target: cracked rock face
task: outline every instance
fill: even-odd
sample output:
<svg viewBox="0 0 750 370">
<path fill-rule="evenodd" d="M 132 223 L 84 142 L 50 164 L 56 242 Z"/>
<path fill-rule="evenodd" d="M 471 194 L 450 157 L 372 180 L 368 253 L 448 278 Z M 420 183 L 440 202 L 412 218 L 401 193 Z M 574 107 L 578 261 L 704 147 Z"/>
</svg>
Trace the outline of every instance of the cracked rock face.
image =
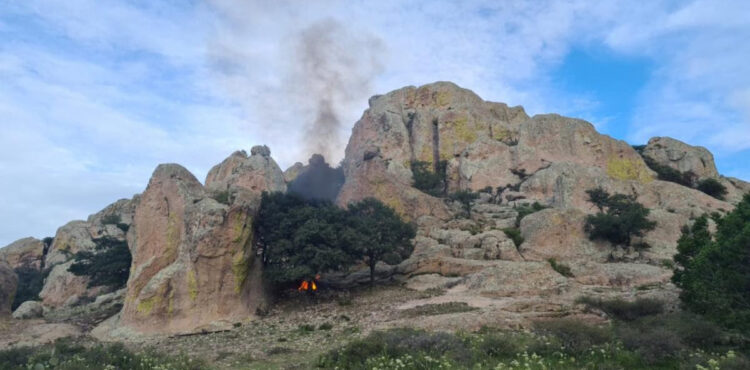
<svg viewBox="0 0 750 370">
<path fill-rule="evenodd" d="M 32 237 L 28 237 L 16 241 L 1 249 L 0 250 L 0 258 L 6 261 L 13 269 L 24 266 L 39 270 L 43 266 L 44 249 L 45 247 L 42 241 Z"/>
<path fill-rule="evenodd" d="M 262 191 L 284 191 L 286 187 L 281 170 L 269 156 L 270 152 L 267 147 L 255 147 L 250 158 L 243 152 L 236 152 L 210 171 L 205 188 L 187 169 L 175 164 L 165 164 L 157 167 L 135 211 L 134 226 L 133 264 L 118 328 L 141 334 L 177 334 L 226 328 L 253 316 L 256 308 L 265 298 L 260 278 L 261 268 L 254 249 L 252 225 Z M 229 190 L 231 194 L 225 205 L 212 198 L 216 194 L 211 190 Z"/>
<path fill-rule="evenodd" d="M 717 178 L 719 175 L 715 165 L 713 155 L 706 148 L 698 146 L 692 146 L 678 140 L 667 137 L 654 137 L 649 140 L 647 145 L 643 150 L 643 155 L 650 157 L 658 163 L 672 168 L 682 172 L 692 172 L 700 178 Z"/>
<path fill-rule="evenodd" d="M 11 306 L 16 293 L 18 280 L 16 274 L 8 263 L 3 260 L 0 260 L 0 317 L 11 315 Z"/>
<path fill-rule="evenodd" d="M 447 217 L 447 211 L 429 196 L 410 187 L 413 182 L 411 164 L 417 161 L 434 164 L 438 161 L 448 161 L 447 186 L 449 191 L 467 189 L 475 191 L 488 187 L 516 186 L 533 174 L 555 163 L 570 163 L 599 168 L 612 179 L 647 183 L 653 180 L 653 172 L 647 168 L 640 155 L 628 144 L 598 133 L 590 123 L 553 114 L 528 117 L 522 107 L 509 107 L 505 104 L 484 101 L 472 92 L 447 82 L 439 82 L 419 87 L 408 87 L 371 99 L 369 108 L 355 126 L 347 148 L 344 163 L 346 181 L 338 199 L 340 206 L 370 196 L 378 198 L 412 219 L 426 214 L 441 218 Z"/>
</svg>

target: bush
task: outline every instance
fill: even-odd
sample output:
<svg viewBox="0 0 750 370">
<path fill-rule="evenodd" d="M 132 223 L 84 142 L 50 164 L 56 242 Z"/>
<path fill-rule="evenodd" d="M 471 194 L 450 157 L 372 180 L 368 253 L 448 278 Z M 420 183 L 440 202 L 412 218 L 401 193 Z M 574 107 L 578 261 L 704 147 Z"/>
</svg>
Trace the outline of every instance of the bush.
<svg viewBox="0 0 750 370">
<path fill-rule="evenodd" d="M 630 325 L 622 325 L 617 327 L 616 332 L 618 337 L 621 341 L 626 349 L 636 351 L 648 365 L 654 365 L 677 357 L 685 347 L 677 334 L 659 327 L 650 327 L 643 325 L 638 326 Z"/>
<path fill-rule="evenodd" d="M 750 331 L 750 247 L 750 194 L 747 194 L 734 210 L 718 220 L 715 234 L 711 235 L 708 226 L 708 221 L 705 215 L 696 219 L 692 227 L 684 227 L 682 235 L 678 242 L 673 281 L 681 289 L 680 298 L 685 308 L 727 327 L 741 331 Z"/>
<path fill-rule="evenodd" d="M 213 199 L 222 204 L 228 205 L 231 204 L 230 193 L 227 189 L 223 191 L 219 191 L 213 194 Z"/>
<path fill-rule="evenodd" d="M 447 165 L 447 161 L 443 160 L 438 163 L 437 171 L 432 170 L 432 162 L 416 161 L 411 163 L 411 168 L 413 176 L 414 182 L 413 186 L 421 191 L 436 197 L 441 197 L 445 195 L 445 185 Z"/>
<path fill-rule="evenodd" d="M 129 276 L 132 258 L 127 242 L 108 237 L 98 239 L 95 239 L 96 247 L 96 252 L 83 251 L 79 252 L 74 255 L 74 263 L 69 267 L 69 271 L 75 275 L 80 276 L 89 276 L 88 287 L 103 286 L 108 286 L 115 290 L 125 286 Z"/>
<path fill-rule="evenodd" d="M 522 219 L 530 214 L 549 208 L 540 204 L 541 203 L 535 202 L 530 205 L 526 204 L 514 207 L 517 213 L 516 222 L 516 226 L 519 227 Z"/>
<path fill-rule="evenodd" d="M 62 339 L 52 344 L 39 347 L 25 347 L 0 351 L 0 370 L 23 369 L 45 369 L 68 370 L 91 369 L 125 369 L 140 370 L 163 369 L 200 370 L 210 368 L 202 361 L 182 356 L 166 356 L 153 351 L 147 351 L 140 353 L 134 353 L 130 351 L 122 344 L 100 344 L 90 347 L 83 346 L 66 339 Z"/>
<path fill-rule="evenodd" d="M 576 302 L 584 304 L 590 308 L 598 309 L 608 314 L 609 316 L 619 320 L 632 321 L 646 316 L 655 315 L 663 312 L 663 302 L 654 299 L 646 298 L 639 298 L 631 302 L 618 298 L 608 300 L 585 297 L 580 297 Z"/>
<path fill-rule="evenodd" d="M 615 244 L 631 245 L 632 236 L 642 237 L 645 231 L 653 230 L 657 226 L 655 222 L 648 220 L 649 210 L 636 201 L 634 197 L 621 194 L 607 195 L 601 199 L 593 197 L 598 193 L 598 188 L 587 191 L 589 195 L 589 200 L 600 208 L 600 213 L 586 216 L 585 231 L 589 234 L 590 240 L 603 239 Z"/>
<path fill-rule="evenodd" d="M 575 354 L 580 353 L 590 349 L 591 347 L 604 344 L 611 340 L 612 334 L 609 328 L 590 325 L 582 321 L 571 319 L 560 319 L 558 320 L 542 321 L 535 323 L 535 328 L 538 332 L 556 337 L 560 340 L 567 353 Z"/>
<path fill-rule="evenodd" d="M 520 229 L 519 230 L 516 226 L 515 228 L 505 228 L 501 230 L 505 233 L 506 237 L 507 236 L 511 239 L 516 247 L 517 249 L 524 242 L 524 238 L 522 237 Z"/>
<path fill-rule="evenodd" d="M 682 172 L 671 167 L 660 164 L 650 157 L 643 155 L 643 159 L 646 165 L 657 173 L 657 175 L 660 180 L 672 182 L 689 187 L 693 187 L 697 177 L 692 171 Z"/>
<path fill-rule="evenodd" d="M 724 200 L 724 198 L 727 193 L 727 188 L 717 180 L 712 178 L 707 178 L 700 181 L 697 186 L 697 189 L 717 199 Z"/>
<path fill-rule="evenodd" d="M 18 284 L 15 297 L 11 307 L 13 311 L 26 301 L 39 301 L 39 294 L 43 288 L 44 282 L 50 271 L 49 269 L 41 271 L 29 266 L 21 266 L 14 269 L 18 277 Z"/>
<path fill-rule="evenodd" d="M 555 258 L 549 258 L 548 261 L 553 270 L 566 277 L 574 277 L 574 276 L 569 266 L 565 264 L 557 262 Z"/>
<path fill-rule="evenodd" d="M 450 195 L 450 199 L 457 201 L 461 204 L 468 218 L 471 216 L 471 208 L 473 201 L 479 197 L 478 193 L 471 192 L 470 190 L 460 190 Z"/>
</svg>

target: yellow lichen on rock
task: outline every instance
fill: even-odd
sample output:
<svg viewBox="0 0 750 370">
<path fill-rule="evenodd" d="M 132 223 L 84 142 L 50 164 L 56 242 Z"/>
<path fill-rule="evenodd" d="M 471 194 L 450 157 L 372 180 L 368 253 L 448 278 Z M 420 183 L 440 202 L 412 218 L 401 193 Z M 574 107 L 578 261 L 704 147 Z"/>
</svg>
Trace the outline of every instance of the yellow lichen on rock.
<svg viewBox="0 0 750 370">
<path fill-rule="evenodd" d="M 248 274 L 250 266 L 250 258 L 247 258 L 243 249 L 239 249 L 241 250 L 236 251 L 233 257 L 232 264 L 232 269 L 234 277 L 235 287 L 235 293 L 239 294 Z"/>
<path fill-rule="evenodd" d="M 153 308 L 161 302 L 161 298 L 158 294 L 151 297 L 144 299 L 140 300 L 137 306 L 137 311 L 144 315 L 148 315 L 152 312 Z"/>
<path fill-rule="evenodd" d="M 611 178 L 619 180 L 634 180 L 643 183 L 647 183 L 652 182 L 653 178 L 643 161 L 635 159 L 611 158 L 607 164 L 607 173 Z"/>
<path fill-rule="evenodd" d="M 187 279 L 188 285 L 188 289 L 191 300 L 195 300 L 197 296 L 198 292 L 197 280 L 196 279 L 195 273 L 193 270 L 189 270 L 188 273 Z"/>
</svg>

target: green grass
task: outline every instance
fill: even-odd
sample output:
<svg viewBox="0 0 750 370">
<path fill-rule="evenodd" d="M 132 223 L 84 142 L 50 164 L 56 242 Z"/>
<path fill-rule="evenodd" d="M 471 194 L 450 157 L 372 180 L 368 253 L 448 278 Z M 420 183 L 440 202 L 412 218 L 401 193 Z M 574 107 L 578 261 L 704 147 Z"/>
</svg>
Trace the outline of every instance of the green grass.
<svg viewBox="0 0 750 370">
<path fill-rule="evenodd" d="M 470 306 L 464 302 L 445 302 L 447 303 L 428 304 L 420 305 L 403 311 L 402 314 L 408 317 L 429 316 L 472 311 L 478 309 Z"/>
<path fill-rule="evenodd" d="M 121 344 L 101 344 L 90 346 L 85 346 L 69 340 L 59 340 L 53 344 L 37 347 L 24 347 L 0 351 L 0 370 L 33 369 L 77 370 L 82 369 L 116 369 L 149 370 L 155 369 L 170 370 L 201 370 L 210 368 L 202 361 L 184 356 L 168 356 L 152 351 L 134 353 Z"/>
</svg>

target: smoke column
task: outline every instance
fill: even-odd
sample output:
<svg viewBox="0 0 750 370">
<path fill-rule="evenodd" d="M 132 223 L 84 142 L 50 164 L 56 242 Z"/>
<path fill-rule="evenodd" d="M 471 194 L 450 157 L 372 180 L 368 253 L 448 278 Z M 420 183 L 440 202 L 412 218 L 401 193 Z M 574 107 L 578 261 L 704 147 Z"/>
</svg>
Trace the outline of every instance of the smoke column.
<svg viewBox="0 0 750 370">
<path fill-rule="evenodd" d="M 316 22 L 300 31 L 296 36 L 293 43 L 293 53 L 294 61 L 292 65 L 291 80 L 297 82 L 293 89 L 298 94 L 297 99 L 305 101 L 309 111 L 305 129 L 305 154 L 321 154 L 327 158 L 334 158 L 336 150 L 341 149 L 342 113 L 353 104 L 361 103 L 370 91 L 370 85 L 373 79 L 381 70 L 380 56 L 383 48 L 380 40 L 368 35 L 355 35 L 340 23 L 331 18 Z"/>
</svg>

